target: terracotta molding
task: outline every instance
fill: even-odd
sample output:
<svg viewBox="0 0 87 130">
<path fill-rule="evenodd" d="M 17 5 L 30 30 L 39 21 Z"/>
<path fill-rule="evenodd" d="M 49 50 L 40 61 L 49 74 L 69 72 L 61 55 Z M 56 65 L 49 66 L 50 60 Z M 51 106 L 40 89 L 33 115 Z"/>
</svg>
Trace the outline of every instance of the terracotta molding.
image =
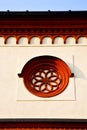
<svg viewBox="0 0 87 130">
<path fill-rule="evenodd" d="M 59 37 L 63 38 L 64 42 L 65 45 L 66 43 L 66 39 L 70 37 L 74 38 L 76 42 L 77 43 L 78 43 L 78 39 L 81 37 L 83 37 L 87 38 L 87 37 L 86 33 L 85 35 L 80 33 L 81 34 L 74 35 L 73 33 L 72 35 L 68 34 L 64 34 L 64 33 L 60 35 L 59 33 L 59 35 L 55 34 L 47 34 L 46 36 L 46 33 L 42 34 L 41 33 L 39 34 L 25 34 L 27 35 L 23 34 L 6 34 L 8 35 L 4 34 L 1 34 L 0 37 L 3 37 L 5 40 L 4 44 L 5 43 L 6 45 L 8 38 L 12 37 L 16 38 L 16 43 L 18 44 L 19 39 L 23 37 L 27 38 L 28 39 L 28 43 L 30 43 L 31 39 L 34 37 L 38 37 L 40 40 L 40 44 L 42 44 L 42 40 L 46 37 L 48 37 L 52 39 L 52 44 L 54 44 L 54 42 L 55 38 Z"/>
<path fill-rule="evenodd" d="M 31 38 L 34 37 L 38 37 L 40 38 L 40 42 L 41 44 L 43 39 L 46 35 L 46 37 L 50 37 L 52 39 L 52 43 L 54 43 L 55 36 L 56 37 L 61 37 L 64 39 L 64 43 L 66 43 L 67 36 L 68 37 L 74 37 L 76 41 L 77 44 L 78 42 L 78 38 L 81 37 L 87 37 L 87 19 L 85 16 L 87 15 L 87 11 L 64 11 L 66 12 L 62 11 L 58 12 L 54 11 L 55 12 L 50 11 L 46 12 L 28 12 L 30 11 L 22 12 L 12 12 L 8 11 L 10 12 L 0 12 L 0 37 L 4 37 L 5 39 L 5 44 L 8 37 L 14 37 L 16 38 L 16 42 L 18 45 L 18 41 L 21 36 L 25 37 L 28 39 L 28 43 L 30 43 Z"/>
</svg>

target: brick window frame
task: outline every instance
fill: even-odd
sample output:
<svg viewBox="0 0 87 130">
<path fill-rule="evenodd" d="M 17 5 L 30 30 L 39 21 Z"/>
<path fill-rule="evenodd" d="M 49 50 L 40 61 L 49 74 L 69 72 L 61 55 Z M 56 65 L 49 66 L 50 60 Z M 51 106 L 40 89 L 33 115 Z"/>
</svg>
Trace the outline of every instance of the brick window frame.
<svg viewBox="0 0 87 130">
<path fill-rule="evenodd" d="M 18 76 L 23 78 L 24 84 L 28 91 L 37 96 L 44 98 L 52 97 L 57 95 L 63 92 L 66 88 L 69 82 L 69 78 L 73 76 L 73 74 L 68 66 L 64 61 L 59 58 L 52 56 L 40 56 L 33 58 L 26 63 L 23 68 L 21 74 L 18 74 Z"/>
</svg>

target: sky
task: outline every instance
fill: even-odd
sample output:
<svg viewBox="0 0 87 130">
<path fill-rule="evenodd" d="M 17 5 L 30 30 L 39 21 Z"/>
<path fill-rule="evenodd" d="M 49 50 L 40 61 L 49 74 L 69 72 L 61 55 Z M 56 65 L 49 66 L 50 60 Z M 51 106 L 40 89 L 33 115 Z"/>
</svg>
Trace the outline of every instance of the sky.
<svg viewBox="0 0 87 130">
<path fill-rule="evenodd" d="M 79 10 L 87 10 L 87 0 L 0 0 L 0 11 L 8 11 L 6 10 L 15 11 L 27 11 L 25 10 L 34 11 L 49 11 L 47 10 L 56 11 L 66 11 L 70 10 L 74 11 Z"/>
</svg>

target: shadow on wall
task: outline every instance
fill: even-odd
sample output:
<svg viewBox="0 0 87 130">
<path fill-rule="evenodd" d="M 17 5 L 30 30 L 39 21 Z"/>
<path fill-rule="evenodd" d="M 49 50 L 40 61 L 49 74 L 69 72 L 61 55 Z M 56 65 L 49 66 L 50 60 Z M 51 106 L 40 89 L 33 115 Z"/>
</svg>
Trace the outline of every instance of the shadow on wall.
<svg viewBox="0 0 87 130">
<path fill-rule="evenodd" d="M 76 66 L 74 65 L 73 67 L 73 64 L 68 63 L 68 65 L 69 65 L 71 70 L 74 74 L 75 78 L 80 78 L 86 80 L 87 80 L 87 77 L 86 79 L 85 74 L 80 70 L 82 69 L 80 69 Z"/>
</svg>

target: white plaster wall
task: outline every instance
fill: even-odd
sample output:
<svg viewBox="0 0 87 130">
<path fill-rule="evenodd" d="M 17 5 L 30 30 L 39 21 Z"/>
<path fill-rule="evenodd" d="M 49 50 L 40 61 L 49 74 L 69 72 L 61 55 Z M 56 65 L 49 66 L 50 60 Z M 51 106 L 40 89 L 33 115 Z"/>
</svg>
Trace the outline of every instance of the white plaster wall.
<svg viewBox="0 0 87 130">
<path fill-rule="evenodd" d="M 86 61 L 87 50 L 86 39 L 84 40 L 84 44 L 79 43 L 81 44 L 70 45 L 70 40 L 69 38 L 69 43 L 65 45 L 61 43 L 61 45 L 60 46 L 57 42 L 55 47 L 55 45 L 49 45 L 47 44 L 43 45 L 37 44 L 39 45 L 34 45 L 35 39 L 32 43 L 31 45 L 25 45 L 25 40 L 20 41 L 20 44 L 16 45 L 16 42 L 14 42 L 14 46 L 11 38 L 5 46 L 3 38 L 0 39 L 0 118 L 83 118 L 83 119 L 87 118 L 87 100 L 86 102 L 87 96 L 87 59 Z M 73 81 L 72 82 L 71 88 L 75 88 L 70 91 L 68 98 L 67 96 L 63 95 L 61 99 L 43 100 L 34 99 L 30 101 L 29 99 L 28 100 L 22 99 L 27 95 L 19 95 L 21 90 L 20 88 L 22 81 L 20 82 L 18 77 L 17 74 L 20 73 L 24 65 L 27 61 L 35 56 L 39 56 L 40 55 L 51 55 L 56 56 L 56 55 L 62 59 L 66 62 L 67 62 L 71 69 L 75 73 L 75 77 Z M 26 91 L 24 88 L 22 90 Z M 45 42 L 46 44 L 46 40 L 45 38 Z M 72 93 L 74 94 L 72 97 Z M 22 93 L 25 94 L 26 92 Z M 29 97 L 25 97 L 28 98 L 30 98 Z M 74 69 L 73 67 L 74 64 Z"/>
</svg>

